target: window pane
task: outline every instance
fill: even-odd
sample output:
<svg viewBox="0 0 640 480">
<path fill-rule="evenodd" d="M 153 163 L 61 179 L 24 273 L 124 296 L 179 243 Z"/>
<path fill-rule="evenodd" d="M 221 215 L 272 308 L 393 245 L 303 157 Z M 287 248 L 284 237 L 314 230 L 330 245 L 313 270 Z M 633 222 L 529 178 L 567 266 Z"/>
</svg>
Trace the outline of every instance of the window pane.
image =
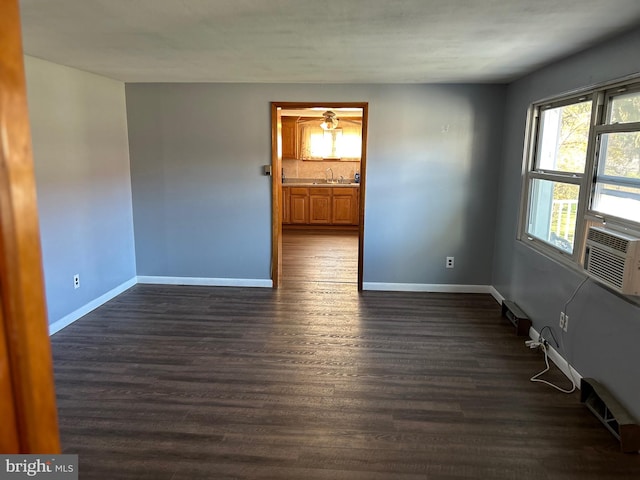
<svg viewBox="0 0 640 480">
<path fill-rule="evenodd" d="M 613 97 L 609 113 L 609 123 L 623 123 L 640 122 L 640 93 L 637 92 L 626 94 Z"/>
<path fill-rule="evenodd" d="M 538 179 L 532 179 L 531 195 L 528 224 L 528 234 L 544 241 L 560 249 L 569 253 L 573 252 L 579 192 L 579 186 L 565 183 Z"/>
<path fill-rule="evenodd" d="M 640 188 L 629 186 L 622 186 L 604 183 L 597 183 L 595 193 L 593 205 L 593 209 L 602 213 L 611 215 L 640 223 Z"/>
<path fill-rule="evenodd" d="M 302 141 L 301 150 L 303 159 L 340 158 L 355 158 L 359 159 L 361 156 L 361 131 L 359 127 L 355 128 L 338 128 L 331 130 L 323 130 L 319 127 L 311 126 L 306 126 L 301 128 L 302 134 Z"/>
<path fill-rule="evenodd" d="M 309 130 L 308 144 L 310 153 L 310 158 L 319 158 L 328 157 L 330 153 L 331 149 L 331 145 L 330 138 L 328 140 L 324 135 L 324 131 L 318 128 L 318 131 L 313 132 Z"/>
<path fill-rule="evenodd" d="M 600 153 L 600 162 L 599 175 L 604 175 L 620 177 L 631 179 L 640 179 L 640 132 L 627 132 L 623 133 L 616 133 L 602 134 L 601 138 Z"/>
<path fill-rule="evenodd" d="M 361 127 L 360 125 L 351 125 L 346 122 L 343 122 L 342 135 L 337 140 L 336 148 L 338 156 L 344 159 L 347 158 L 360 159 L 361 155 L 362 138 Z"/>
<path fill-rule="evenodd" d="M 543 110 L 541 114 L 536 153 L 536 169 L 578 173 L 584 173 L 590 121 L 592 102 L 588 101 Z"/>
</svg>

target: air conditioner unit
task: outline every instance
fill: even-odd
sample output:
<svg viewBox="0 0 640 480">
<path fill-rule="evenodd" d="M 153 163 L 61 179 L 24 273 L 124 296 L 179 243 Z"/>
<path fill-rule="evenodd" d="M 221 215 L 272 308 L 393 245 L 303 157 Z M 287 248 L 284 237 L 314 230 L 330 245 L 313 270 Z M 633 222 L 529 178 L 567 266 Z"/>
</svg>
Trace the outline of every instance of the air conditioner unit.
<svg viewBox="0 0 640 480">
<path fill-rule="evenodd" d="M 590 227 L 587 236 L 584 260 L 584 268 L 589 275 L 620 293 L 627 295 L 640 295 L 640 239 L 630 235 L 599 227 Z"/>
</svg>

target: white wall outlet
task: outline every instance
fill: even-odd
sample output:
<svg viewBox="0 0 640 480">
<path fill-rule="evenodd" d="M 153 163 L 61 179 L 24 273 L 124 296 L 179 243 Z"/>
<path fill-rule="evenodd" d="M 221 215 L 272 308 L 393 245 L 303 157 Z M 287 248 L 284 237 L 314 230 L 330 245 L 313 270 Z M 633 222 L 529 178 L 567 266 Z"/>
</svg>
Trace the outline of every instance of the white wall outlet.
<svg viewBox="0 0 640 480">
<path fill-rule="evenodd" d="M 565 314 L 564 325 L 563 324 L 563 329 L 566 333 L 568 331 L 569 317 L 569 316 Z"/>
<path fill-rule="evenodd" d="M 566 319 L 565 314 L 564 312 L 560 312 L 559 327 L 564 330 Z"/>
<path fill-rule="evenodd" d="M 78 289 L 80 286 L 80 281 L 79 274 L 75 274 L 73 277 L 74 285 L 74 289 Z"/>
<path fill-rule="evenodd" d="M 453 267 L 454 269 L 454 258 L 453 256 L 450 256 L 446 257 L 446 268 L 452 269 Z"/>
</svg>

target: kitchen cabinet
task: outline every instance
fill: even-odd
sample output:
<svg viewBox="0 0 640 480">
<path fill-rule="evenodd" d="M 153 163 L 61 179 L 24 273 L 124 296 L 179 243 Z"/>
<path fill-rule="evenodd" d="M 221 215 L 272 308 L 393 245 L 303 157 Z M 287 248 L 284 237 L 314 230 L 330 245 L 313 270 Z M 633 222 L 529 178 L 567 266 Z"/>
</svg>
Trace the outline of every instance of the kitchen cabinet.
<svg viewBox="0 0 640 480">
<path fill-rule="evenodd" d="M 309 224 L 309 192 L 307 187 L 290 187 L 290 224 Z"/>
<path fill-rule="evenodd" d="M 282 141 L 282 159 L 298 159 L 297 150 L 297 130 L 296 126 L 297 122 L 297 117 L 281 117 L 282 129 L 281 135 Z"/>
<path fill-rule="evenodd" d="M 331 203 L 333 189 L 324 187 L 325 188 L 309 188 L 309 224 L 331 224 L 332 220 Z"/>
<path fill-rule="evenodd" d="M 359 216 L 358 201 L 358 197 L 359 189 L 349 187 L 345 188 L 335 188 L 332 197 L 332 223 L 335 225 L 357 225 Z"/>
<path fill-rule="evenodd" d="M 283 187 L 283 224 L 314 225 L 359 225 L 359 187 L 326 187 Z"/>
</svg>

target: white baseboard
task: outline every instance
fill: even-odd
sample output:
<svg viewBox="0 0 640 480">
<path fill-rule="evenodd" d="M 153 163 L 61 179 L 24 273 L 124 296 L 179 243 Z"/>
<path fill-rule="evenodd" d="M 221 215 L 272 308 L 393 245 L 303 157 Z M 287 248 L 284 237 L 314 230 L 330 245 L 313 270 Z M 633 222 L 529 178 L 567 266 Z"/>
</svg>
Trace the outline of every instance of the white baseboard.
<svg viewBox="0 0 640 480">
<path fill-rule="evenodd" d="M 573 381 L 578 389 L 580 388 L 580 382 L 583 376 L 571 366 L 560 354 L 556 349 L 549 345 L 548 350 L 548 355 L 551 360 L 562 372 L 568 379 Z M 529 331 L 529 335 L 532 340 L 538 341 L 540 334 L 532 326 Z"/>
<path fill-rule="evenodd" d="M 76 310 L 60 319 L 49 325 L 49 333 L 51 336 L 74 322 L 102 305 L 133 286 L 137 283 L 136 277 L 134 277 Z"/>
<path fill-rule="evenodd" d="M 494 298 L 497 302 L 500 306 L 505 299 L 498 291 L 494 286 L 490 286 L 490 292 L 489 292 Z"/>
<path fill-rule="evenodd" d="M 363 290 L 380 291 L 393 291 L 416 292 L 449 293 L 487 293 L 491 294 L 491 286 L 485 285 L 467 285 L 445 284 L 425 284 L 403 283 L 363 282 Z"/>
<path fill-rule="evenodd" d="M 138 283 L 149 284 L 184 285 L 217 286 L 258 287 L 272 287 L 272 280 L 254 279 L 199 278 L 193 277 L 172 277 L 150 276 L 137 276 L 125 282 L 99 297 L 60 319 L 49 325 L 49 335 L 53 335 L 74 322 Z"/>
<path fill-rule="evenodd" d="M 246 279 L 234 278 L 180 277 L 158 276 L 137 276 L 137 282 L 143 284 L 185 285 L 202 286 L 219 286 L 242 287 L 262 287 L 271 288 L 273 284 L 271 279 Z"/>
</svg>

